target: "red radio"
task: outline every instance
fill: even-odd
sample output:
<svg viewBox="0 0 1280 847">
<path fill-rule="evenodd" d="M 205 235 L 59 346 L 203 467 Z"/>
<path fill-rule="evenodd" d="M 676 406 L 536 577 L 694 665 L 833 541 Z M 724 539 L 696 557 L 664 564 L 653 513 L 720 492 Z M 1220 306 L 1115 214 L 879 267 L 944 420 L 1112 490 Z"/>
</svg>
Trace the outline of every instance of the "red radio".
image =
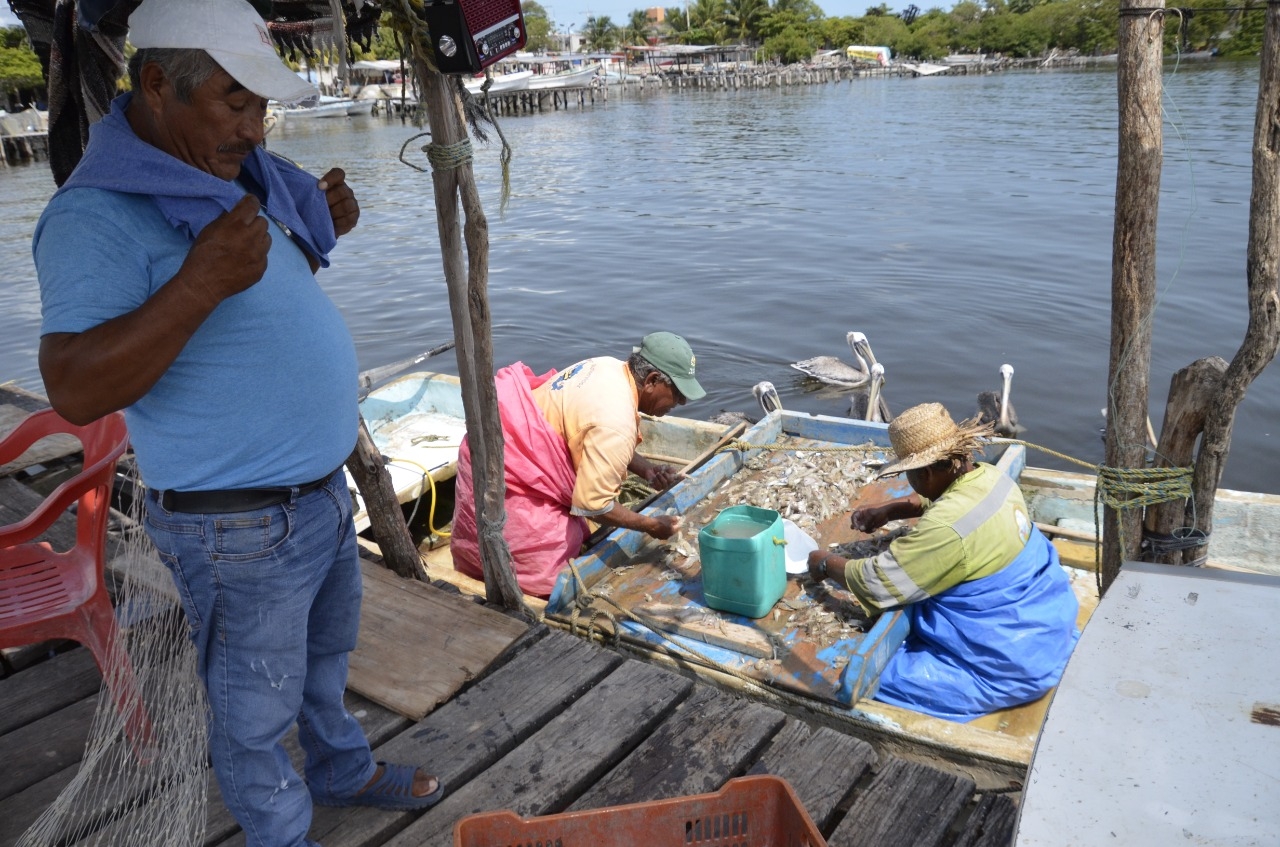
<svg viewBox="0 0 1280 847">
<path fill-rule="evenodd" d="M 427 0 L 421 12 L 431 34 L 438 69 L 445 73 L 477 73 L 499 59 L 515 52 L 526 44 L 527 38 L 519 0 Z"/>
</svg>

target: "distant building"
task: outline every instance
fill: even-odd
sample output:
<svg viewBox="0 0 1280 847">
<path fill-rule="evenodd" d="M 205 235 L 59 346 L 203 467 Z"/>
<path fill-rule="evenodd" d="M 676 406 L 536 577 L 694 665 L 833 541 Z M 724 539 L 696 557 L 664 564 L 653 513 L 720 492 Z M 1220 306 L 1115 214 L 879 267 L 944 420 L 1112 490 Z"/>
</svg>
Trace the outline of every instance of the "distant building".
<svg viewBox="0 0 1280 847">
<path fill-rule="evenodd" d="M 646 17 L 649 23 L 654 25 L 665 23 L 665 9 L 662 7 L 651 7 L 645 10 Z"/>
</svg>

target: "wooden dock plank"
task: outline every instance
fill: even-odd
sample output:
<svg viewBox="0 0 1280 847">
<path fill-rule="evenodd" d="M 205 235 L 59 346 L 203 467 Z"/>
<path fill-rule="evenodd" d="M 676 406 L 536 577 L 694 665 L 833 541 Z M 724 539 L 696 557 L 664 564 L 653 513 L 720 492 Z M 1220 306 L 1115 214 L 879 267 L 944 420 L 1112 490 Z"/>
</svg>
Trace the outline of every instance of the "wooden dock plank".
<svg viewBox="0 0 1280 847">
<path fill-rule="evenodd" d="M 22 672 L 0 681 L 0 736 L 46 716 L 77 701 L 96 695 L 102 684 L 102 677 L 89 650 L 82 647 L 60 653 Z"/>
<path fill-rule="evenodd" d="M 5 526 L 22 521 L 38 508 L 44 499 L 42 495 L 11 477 L 0 476 L 0 526 Z M 46 532 L 39 536 L 36 540 L 48 542 L 55 550 L 64 551 L 74 546 L 76 539 L 76 528 L 75 519 L 67 512 L 57 518 Z"/>
<path fill-rule="evenodd" d="M 23 767 L 0 767 L 0 797 L 8 797 L 80 761 L 98 698 L 93 696 L 74 703 L 0 737 L 0 762 L 23 763 Z"/>
<path fill-rule="evenodd" d="M 82 446 L 78 439 L 70 435 L 60 434 L 43 438 L 13 461 L 0 466 L 0 475 L 8 475 L 35 465 L 56 460 L 81 452 Z M 33 400 L 20 400 L 17 395 L 7 393 L 0 397 L 0 438 L 5 437 L 32 412 L 47 405 Z"/>
<path fill-rule="evenodd" d="M 379 566 L 362 561 L 364 592 L 357 649 L 350 655 L 348 687 L 412 720 L 419 720 L 487 667 L 492 660 L 528 629 L 528 625 L 516 619 L 417 581 L 404 579 Z"/>
<path fill-rule="evenodd" d="M 940 771 L 918 763 L 891 758 L 882 768 L 865 791 L 856 798 L 848 813 L 828 838 L 829 847 L 930 847 L 941 844 L 943 837 L 973 794 L 975 783 L 971 780 Z"/>
<path fill-rule="evenodd" d="M 78 768 L 78 764 L 57 772 L 14 794 L 0 800 L 0 844 L 9 845 L 16 844 L 19 836 L 29 828 L 46 808 L 54 802 L 61 791 L 70 783 Z"/>
<path fill-rule="evenodd" d="M 520 815 L 538 815 L 559 812 L 624 757 L 693 689 L 692 681 L 652 665 L 627 661 L 522 745 L 455 792 L 386 844 L 402 847 L 451 844 L 453 823 L 459 818 L 478 811 L 509 809 Z"/>
<path fill-rule="evenodd" d="M 567 808 L 573 810 L 597 808 L 715 791 L 728 779 L 743 772 L 784 723 L 784 716 L 772 708 L 731 696 L 709 686 L 698 687 L 670 716 L 621 763 Z"/>
<path fill-rule="evenodd" d="M 790 783 L 813 821 L 821 831 L 829 831 L 838 805 L 847 797 L 869 768 L 876 764 L 877 756 L 870 744 L 827 727 L 812 729 L 801 721 L 792 720 L 775 738 L 752 773 L 768 773 L 784 778 Z"/>
<path fill-rule="evenodd" d="M 953 847 L 1010 847 L 1013 842 L 1018 813 L 1018 806 L 1007 794 L 987 794 L 982 797 L 958 836 Z"/>
<path fill-rule="evenodd" d="M 624 662 L 620 656 L 575 637 L 542 626 L 535 635 L 542 635 L 509 661 L 462 692 L 426 718 L 375 750 L 378 760 L 421 763 L 442 780 L 449 796 L 497 762 L 588 692 Z M 341 821 L 329 829 L 323 820 L 314 821 L 310 837 L 330 847 L 347 847 L 379 843 L 409 825 L 416 813 L 393 813 L 362 809 L 343 809 Z"/>
</svg>

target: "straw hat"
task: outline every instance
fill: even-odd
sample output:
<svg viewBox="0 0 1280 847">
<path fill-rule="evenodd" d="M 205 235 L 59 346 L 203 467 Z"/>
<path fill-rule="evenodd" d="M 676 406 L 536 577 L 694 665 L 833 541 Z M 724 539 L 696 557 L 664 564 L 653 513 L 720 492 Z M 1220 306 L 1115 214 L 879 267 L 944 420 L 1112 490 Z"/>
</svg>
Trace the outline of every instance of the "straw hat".
<svg viewBox="0 0 1280 847">
<path fill-rule="evenodd" d="M 889 424 L 888 433 L 897 460 L 881 469 L 879 476 L 886 476 L 909 470 L 925 467 L 947 458 L 964 459 L 983 446 L 981 440 L 993 434 L 993 425 L 979 424 L 976 418 L 956 424 L 946 409 L 940 403 L 927 403 L 910 408 L 901 413 Z"/>
</svg>

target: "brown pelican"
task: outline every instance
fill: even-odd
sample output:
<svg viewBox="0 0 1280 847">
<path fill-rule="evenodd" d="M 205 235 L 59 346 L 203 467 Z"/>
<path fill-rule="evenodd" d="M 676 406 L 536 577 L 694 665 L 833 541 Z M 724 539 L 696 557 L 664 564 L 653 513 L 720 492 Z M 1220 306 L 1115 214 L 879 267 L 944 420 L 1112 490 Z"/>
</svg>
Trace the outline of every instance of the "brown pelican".
<svg viewBox="0 0 1280 847">
<path fill-rule="evenodd" d="M 778 393 L 772 383 L 768 381 L 761 381 L 752 388 L 753 393 L 765 414 L 767 415 L 774 411 L 781 411 L 782 407 Z"/>
<path fill-rule="evenodd" d="M 766 416 L 774 411 L 780 411 L 782 407 L 777 391 L 771 382 L 762 381 L 753 386 L 752 391 L 760 406 Z M 741 422 L 754 424 L 760 420 L 743 412 L 722 410 L 709 418 L 709 422 L 725 425 L 735 425 Z"/>
<path fill-rule="evenodd" d="M 870 379 L 870 366 L 875 362 L 864 334 L 860 332 L 849 332 L 845 337 L 855 358 L 855 364 L 851 365 L 834 356 L 820 356 L 793 363 L 789 366 L 810 377 L 826 384 L 848 388 L 861 388 L 867 386 Z"/>
<path fill-rule="evenodd" d="M 995 423 L 995 435 L 1008 438 L 1015 438 L 1026 429 L 1019 424 L 1016 412 L 1009 398 L 1014 368 L 1008 363 L 1001 365 L 999 372 L 1002 379 L 1001 391 L 983 391 L 978 394 L 978 418 L 980 423 Z"/>
<path fill-rule="evenodd" d="M 849 417 L 873 422 L 888 423 L 892 417 L 882 393 L 885 370 L 883 365 L 875 361 L 871 366 L 867 390 L 856 393 L 850 403 Z"/>
</svg>

